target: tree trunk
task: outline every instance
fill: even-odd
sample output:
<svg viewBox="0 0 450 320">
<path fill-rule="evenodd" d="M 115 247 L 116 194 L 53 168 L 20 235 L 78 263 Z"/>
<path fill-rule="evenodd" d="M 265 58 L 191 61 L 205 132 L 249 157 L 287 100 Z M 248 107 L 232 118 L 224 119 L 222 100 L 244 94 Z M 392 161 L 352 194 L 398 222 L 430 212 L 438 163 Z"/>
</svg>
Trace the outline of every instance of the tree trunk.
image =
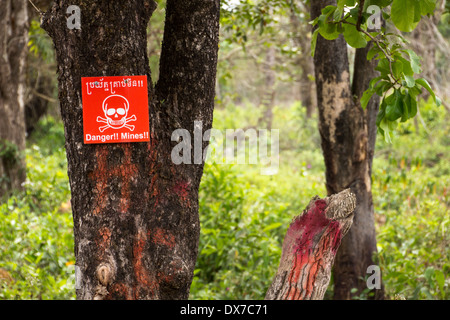
<svg viewBox="0 0 450 320">
<path fill-rule="evenodd" d="M 319 35 L 314 58 L 319 116 L 319 126 L 326 169 L 326 182 L 328 194 L 335 194 L 349 187 L 356 196 L 356 205 L 353 226 L 344 240 L 336 259 L 334 274 L 334 299 L 350 299 L 353 295 L 357 295 L 367 288 L 366 282 L 362 280 L 366 277 L 367 267 L 375 264 L 372 257 L 376 250 L 376 244 L 371 187 L 371 169 L 376 132 L 375 121 L 379 102 L 375 96 L 365 111 L 360 106 L 359 99 L 367 86 L 370 79 L 374 77 L 373 62 L 368 62 L 365 58 L 368 48 L 357 50 L 353 88 L 351 88 L 346 42 L 342 36 L 333 41 L 327 41 Z M 311 2 L 311 20 L 320 15 L 321 9 L 327 5 L 336 5 L 336 1 L 330 0 Z M 376 297 L 382 297 L 382 290 L 377 290 Z M 354 293 L 350 293 L 353 288 L 358 290 Z"/>
<path fill-rule="evenodd" d="M 348 188 L 340 193 L 324 199 L 314 197 L 302 214 L 294 219 L 289 228 L 284 239 L 281 260 L 277 273 L 266 295 L 266 300 L 322 300 L 330 280 L 333 261 L 342 239 L 352 225 L 353 215 L 356 200 L 355 196 Z"/>
<path fill-rule="evenodd" d="M 25 79 L 28 36 L 28 13 L 26 0 L 0 0 L 0 122 L 0 198 L 6 195 L 13 190 L 20 190 L 26 177 L 26 170 L 23 152 L 25 148 Z"/>
<path fill-rule="evenodd" d="M 300 97 L 302 104 L 302 106 L 306 108 L 306 117 L 310 119 L 317 107 L 317 103 L 315 97 L 315 84 L 312 79 L 314 72 L 314 65 L 313 60 L 310 54 L 311 48 L 311 40 L 309 36 L 311 27 L 307 22 L 309 20 L 309 4 L 303 4 L 303 8 L 305 17 L 305 21 L 301 21 L 295 12 L 291 12 L 290 17 L 291 25 L 295 33 L 294 42 L 301 48 L 302 52 L 298 58 L 298 65 L 302 71 L 299 83 L 300 87 Z"/>
<path fill-rule="evenodd" d="M 76 265 L 79 269 L 81 288 L 77 290 L 77 299 L 187 299 L 198 251 L 199 229 L 198 204 L 198 190 L 204 164 L 176 165 L 171 161 L 171 153 L 174 143 L 170 141 L 173 130 L 185 127 L 192 135 L 195 120 L 202 121 L 203 130 L 211 129 L 214 100 L 214 87 L 217 61 L 219 18 L 219 0 L 167 1 L 165 30 L 161 57 L 159 82 L 154 89 L 152 83 L 147 52 L 146 28 L 156 4 L 151 0 L 133 0 L 120 2 L 60 0 L 56 2 L 44 16 L 43 25 L 54 41 L 58 67 L 59 97 L 65 130 L 69 180 L 71 188 L 74 225 Z M 150 143 L 83 145 L 81 77 L 96 76 L 119 76 L 148 75 L 150 126 Z M 81 29 L 67 29 L 66 9 L 70 5 L 78 5 L 81 10 Z"/>
<path fill-rule="evenodd" d="M 25 101 L 25 114 L 26 132 L 28 136 L 34 131 L 40 119 L 46 114 L 51 104 L 54 100 L 53 96 L 55 91 L 56 85 L 53 80 L 55 70 L 56 66 L 52 63 L 50 63 L 43 58 L 40 52 L 37 56 L 34 52 L 29 52 L 27 56 L 26 96 Z M 39 19 L 39 13 L 36 9 L 40 11 L 45 11 L 50 7 L 51 0 L 33 0 L 32 3 L 28 2 L 29 20 L 30 25 L 34 19 Z"/>
<path fill-rule="evenodd" d="M 267 49 L 265 62 L 263 68 L 265 76 L 265 80 L 264 91 L 261 98 L 261 103 L 264 109 L 261 117 L 258 122 L 259 125 L 266 125 L 267 130 L 271 130 L 272 126 L 273 118 L 273 108 L 275 96 L 275 89 L 276 73 L 274 69 L 276 61 L 275 60 L 275 48 L 272 46 Z"/>
</svg>

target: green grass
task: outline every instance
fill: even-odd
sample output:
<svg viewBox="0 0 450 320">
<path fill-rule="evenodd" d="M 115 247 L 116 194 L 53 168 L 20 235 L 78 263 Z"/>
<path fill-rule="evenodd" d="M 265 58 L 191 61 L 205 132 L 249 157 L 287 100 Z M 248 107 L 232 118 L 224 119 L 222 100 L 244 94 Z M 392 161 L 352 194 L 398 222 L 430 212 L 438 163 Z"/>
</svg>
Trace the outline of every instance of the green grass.
<svg viewBox="0 0 450 320">
<path fill-rule="evenodd" d="M 201 229 L 200 249 L 190 299 L 263 299 L 279 263 L 282 240 L 292 218 L 301 213 L 311 197 L 317 194 L 322 197 L 326 196 L 324 169 L 316 118 L 305 120 L 303 107 L 297 105 L 275 108 L 273 128 L 280 128 L 280 163 L 278 175 L 262 176 L 258 165 L 233 165 L 206 163 L 200 191 L 200 209 Z M 436 108 L 432 104 L 422 103 L 421 112 L 429 134 L 420 123 L 418 133 L 413 122 L 401 125 L 391 146 L 379 138 L 373 168 L 373 193 L 380 264 L 388 297 L 394 299 L 450 299 L 449 207 L 450 203 L 450 132 L 448 116 L 443 108 Z M 74 299 L 74 295 L 72 218 L 68 201 L 70 197 L 66 167 L 63 130 L 60 123 L 48 117 L 42 121 L 38 130 L 31 138 L 26 152 L 28 172 L 25 193 L 16 195 L 0 206 L 0 299 Z M 216 108 L 214 127 L 220 130 L 255 126 L 261 110 L 251 105 Z"/>
<path fill-rule="evenodd" d="M 27 171 L 26 189 L 24 193 L 10 197 L 7 202 L 0 205 L 0 299 L 67 299 L 74 298 L 74 263 L 72 221 L 69 204 L 70 192 L 67 175 L 65 152 L 63 148 L 64 138 L 61 125 L 50 119 L 42 121 L 40 130 L 36 135 L 37 140 L 30 141 L 29 145 L 26 151 Z"/>
</svg>

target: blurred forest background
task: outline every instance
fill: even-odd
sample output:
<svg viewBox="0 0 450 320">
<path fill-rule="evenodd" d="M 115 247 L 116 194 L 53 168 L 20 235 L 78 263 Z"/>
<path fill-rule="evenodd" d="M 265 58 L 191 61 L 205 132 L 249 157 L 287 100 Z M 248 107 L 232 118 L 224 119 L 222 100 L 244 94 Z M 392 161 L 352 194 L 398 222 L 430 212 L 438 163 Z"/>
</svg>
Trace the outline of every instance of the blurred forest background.
<svg viewBox="0 0 450 320">
<path fill-rule="evenodd" d="M 199 255 L 190 299 L 263 299 L 278 266 L 283 238 L 291 220 L 303 210 L 313 195 L 326 196 L 324 165 L 318 132 L 313 62 L 310 53 L 311 30 L 308 1 L 277 0 L 222 1 L 221 36 L 214 119 L 215 129 L 263 128 L 280 130 L 280 166 L 277 174 L 270 176 L 261 175 L 258 165 L 206 164 L 200 191 L 201 233 Z M 422 58 L 423 74 L 444 102 L 439 108 L 426 94 L 421 100 L 419 112 L 413 121 L 399 124 L 391 145 L 378 136 L 373 167 L 373 194 L 377 235 L 378 255 L 387 297 L 391 299 L 450 299 L 449 209 L 450 205 L 450 157 L 449 60 L 450 16 L 442 0 L 434 16 L 423 19 L 413 32 L 404 34 L 411 46 Z M 28 134 L 26 151 L 27 177 L 24 191 L 5 198 L 0 205 L 0 299 L 75 299 L 72 219 L 64 142 L 64 129 L 58 112 L 56 65 L 52 42 L 40 26 L 38 13 L 30 6 L 29 52 L 28 56 L 26 121 Z M 164 22 L 164 1 L 158 1 L 159 6 L 153 15 L 148 35 L 148 49 L 154 82 L 158 79 L 158 66 Z M 332 280 L 325 298 L 332 298 Z M 354 50 L 349 48 L 350 62 L 354 56 Z M 35 1 L 44 9 L 46 1 Z M 367 291 L 356 298 L 367 299 Z"/>
</svg>

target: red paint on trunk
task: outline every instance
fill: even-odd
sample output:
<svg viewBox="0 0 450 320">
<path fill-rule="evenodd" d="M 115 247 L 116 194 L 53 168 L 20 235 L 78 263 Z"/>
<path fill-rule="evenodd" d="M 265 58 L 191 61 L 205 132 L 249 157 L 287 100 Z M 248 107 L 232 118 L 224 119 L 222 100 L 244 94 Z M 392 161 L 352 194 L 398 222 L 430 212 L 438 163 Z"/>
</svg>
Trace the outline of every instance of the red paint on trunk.
<svg viewBox="0 0 450 320">
<path fill-rule="evenodd" d="M 181 202 L 186 203 L 189 205 L 189 199 L 190 183 L 186 181 L 180 181 L 176 183 L 173 188 L 174 193 L 181 199 Z"/>
<path fill-rule="evenodd" d="M 119 299 L 124 300 L 133 300 L 133 295 L 131 294 L 131 290 L 128 286 L 123 283 L 114 283 L 111 287 L 109 291 L 109 293 L 105 298 L 105 300 Z"/>
<path fill-rule="evenodd" d="M 317 200 L 309 211 L 294 220 L 287 233 L 288 237 L 294 242 L 292 246 L 293 250 L 291 254 L 294 254 L 293 267 L 288 277 L 290 288 L 283 299 L 290 300 L 298 300 L 310 298 L 314 289 L 314 285 L 318 271 L 325 269 L 323 256 L 327 250 L 331 249 L 334 255 L 341 241 L 341 234 L 339 222 L 326 218 L 325 211 L 327 204 L 325 200 Z M 297 288 L 299 283 L 302 288 Z"/>
<path fill-rule="evenodd" d="M 149 295 L 155 295 L 158 288 L 158 284 L 153 275 L 145 268 L 144 262 L 145 250 L 147 246 L 147 238 L 143 232 L 139 232 L 133 246 L 133 263 L 134 271 L 136 279 L 136 284 L 133 289 L 134 293 L 134 299 L 139 300 L 141 296 L 145 297 Z"/>
<path fill-rule="evenodd" d="M 151 236 L 152 242 L 158 245 L 162 245 L 166 246 L 172 250 L 175 246 L 175 239 L 174 235 L 170 233 L 165 230 L 158 228 L 156 228 L 154 232 Z M 147 232 L 150 234 L 151 231 Z"/>
<path fill-rule="evenodd" d="M 329 227 L 336 231 L 335 237 L 340 237 L 339 222 L 328 219 L 324 213 L 327 203 L 323 200 L 317 200 L 309 211 L 295 220 L 288 232 L 292 234 L 299 234 L 303 230 L 300 238 L 296 239 L 296 244 L 293 248 L 297 254 L 309 253 L 316 244 L 314 240 L 316 236 L 318 237 L 324 230 L 324 228 Z"/>
<path fill-rule="evenodd" d="M 104 227 L 99 230 L 99 238 L 96 243 L 97 243 L 98 252 L 99 260 L 103 260 L 105 256 L 106 251 L 110 248 L 111 236 L 111 232 L 109 228 Z"/>
<path fill-rule="evenodd" d="M 121 146 L 124 152 L 124 156 L 122 160 L 122 164 L 116 167 L 108 167 L 108 151 L 107 146 L 98 146 L 96 152 L 95 156 L 97 160 L 97 167 L 89 176 L 96 186 L 93 213 L 97 215 L 102 213 L 109 205 L 109 198 L 108 193 L 110 189 L 108 181 L 110 177 L 119 177 L 121 181 L 121 186 L 119 204 L 119 211 L 124 214 L 127 213 L 129 208 L 131 199 L 130 190 L 130 184 L 133 179 L 137 177 L 138 173 L 138 169 L 136 165 L 132 163 L 131 154 L 131 144 L 123 144 Z"/>
<path fill-rule="evenodd" d="M 103 146 L 98 146 L 95 156 L 97 160 L 97 168 L 89 175 L 90 179 L 94 181 L 95 185 L 95 190 L 96 196 L 95 196 L 93 212 L 96 215 L 100 214 L 107 206 L 108 202 L 107 203 L 108 198 L 107 194 L 108 190 L 107 181 L 107 172 L 108 174 L 107 160 L 108 152 L 107 147 Z"/>
<path fill-rule="evenodd" d="M 122 185 L 120 203 L 120 212 L 123 214 L 127 213 L 129 208 L 131 199 L 130 192 L 130 182 L 138 175 L 138 170 L 136 165 L 132 164 L 131 153 L 131 145 L 128 144 L 124 146 L 124 157 L 123 162 L 125 165 L 124 170 L 121 170 L 120 175 L 122 179 Z"/>
</svg>

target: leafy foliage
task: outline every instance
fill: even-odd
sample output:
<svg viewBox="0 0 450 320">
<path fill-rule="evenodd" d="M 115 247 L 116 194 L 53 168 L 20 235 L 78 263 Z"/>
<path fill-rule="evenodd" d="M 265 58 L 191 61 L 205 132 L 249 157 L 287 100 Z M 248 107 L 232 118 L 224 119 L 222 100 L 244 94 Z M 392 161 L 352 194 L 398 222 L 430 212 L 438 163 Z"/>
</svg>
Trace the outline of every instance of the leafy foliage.
<svg viewBox="0 0 450 320">
<path fill-rule="evenodd" d="M 29 51 L 36 56 L 40 56 L 45 62 L 49 63 L 53 62 L 55 58 L 54 55 L 53 45 L 51 40 L 47 34 L 40 26 L 40 22 L 36 19 L 32 19 L 30 24 L 29 33 L 29 43 L 28 41 Z"/>
<path fill-rule="evenodd" d="M 200 215 L 202 228 L 200 251 L 191 292 L 191 299 L 262 299 L 278 266 L 284 234 L 292 218 L 298 215 L 313 195 L 325 196 L 323 165 L 315 119 L 305 120 L 303 108 L 298 104 L 289 108 L 276 108 L 275 113 L 275 126 L 280 128 L 281 165 L 279 174 L 272 177 L 262 176 L 251 166 L 206 165 L 200 193 Z M 434 102 L 421 103 L 422 114 L 432 137 L 422 128 L 416 129 L 411 122 L 400 124 L 392 144 L 386 144 L 382 139 L 378 143 L 374 164 L 373 189 L 379 254 L 377 258 L 381 267 L 388 297 L 392 299 L 448 299 L 450 287 L 448 216 L 450 204 L 447 184 L 450 180 L 449 153 L 449 128 L 444 109 L 434 109 Z M 245 126 L 241 119 L 250 120 L 258 110 L 247 105 L 243 111 L 241 107 L 239 117 L 229 117 L 228 111 L 216 110 L 214 127 L 219 128 Z M 331 298 L 333 288 L 331 284 L 326 297 Z M 367 292 L 360 295 L 360 299 L 367 299 Z M 303 128 L 298 129 L 299 122 Z"/>
<path fill-rule="evenodd" d="M 74 265 L 72 219 L 68 200 L 70 196 L 65 155 L 61 138 L 62 126 L 51 119 L 46 119 L 42 124 L 46 132 L 54 133 L 42 137 L 38 144 L 32 144 L 26 151 L 27 173 L 26 192 L 11 197 L 4 203 L 0 205 L 0 299 L 67 299 L 74 298 Z M 47 138 L 56 143 L 49 146 Z"/>
<path fill-rule="evenodd" d="M 367 8 L 374 5 L 381 9 L 391 5 L 390 14 L 383 12 L 383 18 L 392 21 L 397 28 L 401 31 L 409 32 L 413 30 L 423 15 L 431 15 L 435 9 L 436 1 L 432 0 L 421 1 L 415 0 L 369 0 L 365 1 L 347 0 L 339 0 L 336 7 L 331 5 L 324 8 L 321 13 L 312 23 L 316 28 L 313 34 L 312 54 L 315 54 L 315 44 L 318 34 L 328 40 L 334 40 L 342 34 L 349 46 L 356 48 L 365 48 L 370 41 L 374 44 L 367 56 L 368 61 L 374 58 L 378 60 L 376 69 L 381 74 L 372 80 L 369 87 L 364 93 L 361 100 L 361 106 L 365 108 L 373 94 L 379 95 L 382 99 L 376 122 L 379 130 L 384 136 L 386 141 L 390 142 L 392 133 L 397 126 L 398 122 L 404 122 L 414 117 L 417 113 L 417 104 L 419 95 L 425 90 L 431 94 L 437 106 L 441 105 L 441 101 L 435 94 L 426 79 L 417 77 L 422 71 L 420 62 L 421 58 L 413 51 L 404 47 L 408 40 L 399 34 L 387 33 L 384 27 L 378 30 L 369 30 L 369 24 L 372 20 L 372 14 L 367 12 Z"/>
</svg>

